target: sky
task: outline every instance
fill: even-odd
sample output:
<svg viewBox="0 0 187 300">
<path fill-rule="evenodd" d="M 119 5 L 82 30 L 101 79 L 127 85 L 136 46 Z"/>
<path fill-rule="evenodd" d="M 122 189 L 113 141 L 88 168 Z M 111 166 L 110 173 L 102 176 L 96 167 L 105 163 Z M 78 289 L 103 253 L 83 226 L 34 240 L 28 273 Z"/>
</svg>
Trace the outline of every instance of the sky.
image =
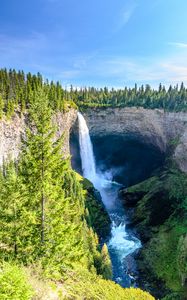
<svg viewBox="0 0 187 300">
<path fill-rule="evenodd" d="M 167 86 L 183 82 L 187 85 L 187 0 L 34 0 L 30 1 L 24 0 L 0 0 L 0 67 L 13 68 L 27 72 L 35 73 L 39 72 L 48 80 L 60 81 L 66 88 L 71 84 L 76 87 L 92 86 L 99 87 L 107 86 L 117 88 L 145 84 L 149 84 L 155 88 L 161 82 Z"/>
</svg>

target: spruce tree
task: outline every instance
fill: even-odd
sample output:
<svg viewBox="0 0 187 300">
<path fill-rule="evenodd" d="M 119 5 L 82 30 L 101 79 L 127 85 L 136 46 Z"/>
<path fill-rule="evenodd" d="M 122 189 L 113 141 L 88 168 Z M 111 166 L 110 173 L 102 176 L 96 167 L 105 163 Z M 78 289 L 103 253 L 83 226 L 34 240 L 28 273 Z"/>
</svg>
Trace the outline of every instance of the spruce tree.
<svg viewBox="0 0 187 300">
<path fill-rule="evenodd" d="M 111 279 L 112 277 L 112 267 L 110 257 L 108 251 L 107 245 L 105 243 L 102 248 L 101 254 L 102 266 L 102 271 L 101 273 L 105 279 Z"/>
<path fill-rule="evenodd" d="M 52 175 L 52 171 L 54 167 L 54 163 L 55 159 L 53 155 L 54 148 L 53 147 L 52 139 L 54 136 L 54 129 L 51 124 L 51 111 L 48 105 L 48 101 L 46 96 L 41 89 L 35 93 L 35 97 L 34 102 L 29 111 L 30 119 L 30 127 L 27 131 L 26 139 L 23 143 L 21 160 L 20 169 L 24 183 L 27 186 L 28 194 L 30 194 L 34 204 L 38 205 L 38 212 L 40 215 L 40 225 L 41 243 L 44 244 L 45 240 L 45 210 L 46 202 L 50 198 L 51 190 Z"/>
<path fill-rule="evenodd" d="M 48 101 L 47 97 L 41 89 L 36 94 L 36 96 L 30 109 L 30 127 L 27 131 L 26 137 L 23 142 L 22 153 L 19 165 L 19 173 L 22 179 L 28 201 L 27 207 L 33 217 L 30 220 L 29 225 L 31 229 L 29 241 L 33 244 L 34 253 L 31 256 L 38 257 L 43 256 L 42 260 L 45 265 L 56 266 L 57 269 L 65 265 L 73 265 L 79 262 L 83 259 L 87 261 L 87 257 L 85 242 L 84 238 L 86 227 L 83 215 L 84 213 L 84 206 L 80 186 L 77 182 L 74 173 L 70 168 L 69 160 L 63 158 L 61 150 L 63 141 L 63 136 L 59 140 L 55 140 L 55 128 L 51 122 L 52 113 Z"/>
<path fill-rule="evenodd" d="M 1 93 L 0 95 L 0 120 L 1 120 L 3 116 L 4 103 Z"/>
<path fill-rule="evenodd" d="M 4 165 L 4 173 L 1 169 L 0 182 L 1 193 L 0 198 L 0 240 L 2 241 L 4 249 L 5 250 L 3 256 L 7 257 L 12 256 L 17 256 L 21 245 L 21 236 L 22 228 L 24 221 L 22 214 L 23 198 L 21 193 L 22 187 L 21 189 L 21 184 L 18 177 L 15 164 L 12 162 L 7 165 Z"/>
</svg>

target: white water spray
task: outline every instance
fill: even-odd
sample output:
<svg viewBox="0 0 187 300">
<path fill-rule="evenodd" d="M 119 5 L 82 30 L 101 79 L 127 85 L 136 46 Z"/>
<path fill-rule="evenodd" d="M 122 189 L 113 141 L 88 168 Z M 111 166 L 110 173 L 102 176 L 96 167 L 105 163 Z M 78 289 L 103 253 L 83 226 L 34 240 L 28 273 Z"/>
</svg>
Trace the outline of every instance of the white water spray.
<svg viewBox="0 0 187 300">
<path fill-rule="evenodd" d="M 122 204 L 121 207 L 118 198 L 117 200 L 119 187 L 115 182 L 108 180 L 108 173 L 96 172 L 96 167 L 92 143 L 90 137 L 88 128 L 85 120 L 82 114 L 78 112 L 79 132 L 79 139 L 80 151 L 82 166 L 83 176 L 90 180 L 93 184 L 99 191 L 101 195 L 104 204 L 110 216 L 112 223 L 111 233 L 111 237 L 108 243 L 108 246 L 111 257 L 117 258 L 117 262 L 118 266 L 113 266 L 113 272 L 116 267 L 114 279 L 120 283 L 124 278 L 125 271 L 123 267 L 125 257 L 133 252 L 137 249 L 141 247 L 141 242 L 134 236 L 129 234 L 126 230 L 126 223 L 125 219 Z M 131 282 L 130 276 L 126 275 Z"/>
</svg>

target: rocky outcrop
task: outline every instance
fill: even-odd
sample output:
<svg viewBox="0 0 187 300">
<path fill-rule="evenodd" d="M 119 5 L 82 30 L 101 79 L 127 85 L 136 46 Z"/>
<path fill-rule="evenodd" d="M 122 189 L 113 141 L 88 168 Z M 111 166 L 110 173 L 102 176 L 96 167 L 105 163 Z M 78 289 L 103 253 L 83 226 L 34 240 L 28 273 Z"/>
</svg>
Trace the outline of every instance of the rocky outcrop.
<svg viewBox="0 0 187 300">
<path fill-rule="evenodd" d="M 56 137 L 59 138 L 63 133 L 64 137 L 63 148 L 62 150 L 65 155 L 66 156 L 70 154 L 70 147 L 69 143 L 70 139 L 70 133 L 71 129 L 77 118 L 77 110 L 73 109 L 70 109 L 70 110 L 64 113 L 58 113 L 53 116 L 53 122 L 54 124 L 57 128 Z"/>
<path fill-rule="evenodd" d="M 2 165 L 4 159 L 10 158 L 13 159 L 17 158 L 19 151 L 21 139 L 21 136 L 24 134 L 26 125 L 26 120 L 25 116 L 20 117 L 17 113 L 12 118 L 11 120 L 4 120 L 6 119 L 1 120 L 0 125 L 0 165 Z"/>
<path fill-rule="evenodd" d="M 187 113 L 181 112 L 166 112 L 157 109 L 153 110 L 131 107 L 133 108 L 94 108 L 88 109 L 83 113 L 87 121 L 91 136 L 100 136 L 113 135 L 130 136 L 139 140 L 145 143 L 151 144 L 159 148 L 161 152 L 166 152 L 171 145 L 175 145 L 174 158 L 175 160 L 182 171 L 187 172 Z"/>
<path fill-rule="evenodd" d="M 19 153 L 21 141 L 21 137 L 24 135 L 27 124 L 27 115 L 22 115 L 20 118 L 19 114 L 15 114 L 11 120 L 3 119 L 0 123 L 0 164 L 2 164 L 4 159 L 10 158 L 12 159 L 16 159 Z M 53 116 L 53 124 L 57 127 L 57 131 L 56 136 L 57 138 L 64 134 L 63 152 L 66 156 L 70 153 L 69 146 L 69 140 L 70 130 L 74 123 L 77 117 L 77 110 L 71 109 L 64 113 L 58 113 Z"/>
</svg>

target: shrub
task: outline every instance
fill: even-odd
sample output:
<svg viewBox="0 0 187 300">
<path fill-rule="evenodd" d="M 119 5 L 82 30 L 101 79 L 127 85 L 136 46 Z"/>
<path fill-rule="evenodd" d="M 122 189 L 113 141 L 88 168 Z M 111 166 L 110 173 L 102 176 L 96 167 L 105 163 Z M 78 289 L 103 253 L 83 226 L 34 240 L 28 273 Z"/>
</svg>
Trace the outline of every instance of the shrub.
<svg viewBox="0 0 187 300">
<path fill-rule="evenodd" d="M 15 265 L 12 265 L 8 263 L 3 263 L 0 268 L 0 299 L 3 300 L 11 300 L 9 299 L 18 300 L 28 300 L 32 299 L 33 293 L 32 289 L 28 283 L 27 278 L 23 270 L 19 267 Z"/>
</svg>

